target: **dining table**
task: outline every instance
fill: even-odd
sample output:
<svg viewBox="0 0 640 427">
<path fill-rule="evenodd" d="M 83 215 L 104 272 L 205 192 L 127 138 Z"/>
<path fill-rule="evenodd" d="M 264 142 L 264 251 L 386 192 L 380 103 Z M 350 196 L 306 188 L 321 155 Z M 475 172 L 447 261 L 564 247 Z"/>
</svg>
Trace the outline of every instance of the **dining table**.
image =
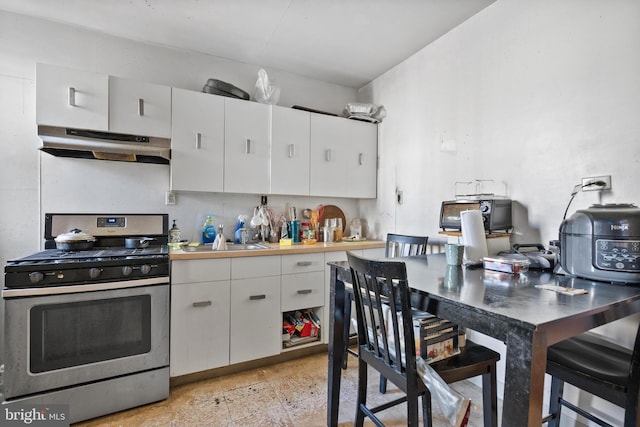
<svg viewBox="0 0 640 427">
<path fill-rule="evenodd" d="M 640 312 L 640 286 L 588 280 L 541 270 L 531 270 L 514 274 L 475 267 L 448 265 L 444 254 L 432 254 L 388 260 L 405 262 L 411 295 L 412 306 L 453 322 L 460 326 L 500 340 L 506 347 L 503 405 L 501 425 L 508 427 L 538 427 L 542 424 L 544 385 L 548 347 L 554 344 L 597 327 Z M 342 360 L 345 356 L 344 321 L 345 297 L 345 282 L 350 283 L 352 279 L 348 261 L 330 262 L 330 299 L 328 357 L 327 426 L 334 427 L 338 422 Z"/>
</svg>

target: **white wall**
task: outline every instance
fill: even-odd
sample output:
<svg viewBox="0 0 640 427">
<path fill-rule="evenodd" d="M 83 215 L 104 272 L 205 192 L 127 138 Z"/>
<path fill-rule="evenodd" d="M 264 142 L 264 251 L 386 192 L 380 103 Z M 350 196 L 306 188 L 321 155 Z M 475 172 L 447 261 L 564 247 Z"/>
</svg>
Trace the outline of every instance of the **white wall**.
<svg viewBox="0 0 640 427">
<path fill-rule="evenodd" d="M 455 183 L 480 179 L 494 179 L 497 193 L 503 189 L 516 202 L 514 243 L 547 242 L 558 237 L 558 229 L 572 189 L 582 178 L 597 175 L 612 175 L 613 191 L 602 194 L 602 202 L 640 202 L 638 187 L 640 175 L 640 3 L 636 0 L 572 0 L 550 1 L 500 0 L 372 82 L 361 90 L 361 99 L 386 106 L 388 116 L 379 127 L 380 164 L 377 201 L 360 201 L 360 209 L 381 237 L 390 231 L 437 236 L 440 201 L 454 198 Z M 597 192 L 577 194 L 569 213 L 600 201 Z M 613 327 L 610 334 L 628 345 L 633 339 L 632 328 Z M 440 151 L 441 140 L 456 140 L 456 152 Z M 404 204 L 398 207 L 393 201 L 396 187 L 404 191 Z M 620 418 L 619 408 L 595 403 L 602 410 Z"/>
</svg>

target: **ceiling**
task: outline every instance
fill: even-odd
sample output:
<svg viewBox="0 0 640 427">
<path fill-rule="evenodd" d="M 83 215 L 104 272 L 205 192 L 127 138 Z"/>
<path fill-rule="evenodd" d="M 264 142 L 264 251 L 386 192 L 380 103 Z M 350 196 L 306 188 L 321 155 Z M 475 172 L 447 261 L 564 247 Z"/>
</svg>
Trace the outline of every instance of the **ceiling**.
<svg viewBox="0 0 640 427">
<path fill-rule="evenodd" d="M 181 49 L 260 66 L 266 69 L 277 69 L 325 81 L 356 88 L 361 87 L 491 4 L 496 0 L 223 0 L 0 0 L 0 9 L 94 30 L 128 39 Z"/>
</svg>

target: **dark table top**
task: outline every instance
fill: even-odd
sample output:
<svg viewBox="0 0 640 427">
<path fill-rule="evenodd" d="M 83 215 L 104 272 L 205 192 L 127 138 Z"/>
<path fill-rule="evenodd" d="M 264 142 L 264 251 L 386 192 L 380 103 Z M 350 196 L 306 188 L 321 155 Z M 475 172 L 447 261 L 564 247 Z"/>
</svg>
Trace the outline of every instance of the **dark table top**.
<svg viewBox="0 0 640 427">
<path fill-rule="evenodd" d="M 429 304 L 444 302 L 454 310 L 457 306 L 465 309 L 467 321 L 464 325 L 504 341 L 507 330 L 501 330 L 500 324 L 518 325 L 522 328 L 542 332 L 568 320 L 575 322 L 581 318 L 589 319 L 593 327 L 606 323 L 608 320 L 597 321 L 598 313 L 608 310 L 614 305 L 632 300 L 640 300 L 640 287 L 587 280 L 538 270 L 530 270 L 516 275 L 478 268 L 474 269 L 447 265 L 444 254 L 431 255 L 389 260 L 405 262 L 410 287 L 415 291 L 429 297 Z M 537 288 L 536 285 L 553 285 L 586 290 L 587 294 L 577 295 L 567 295 L 549 290 Z M 348 269 L 348 262 L 337 262 L 340 267 Z M 556 341 L 552 336 L 548 345 Z M 474 312 L 479 315 L 475 319 Z M 413 302 L 414 306 L 420 305 Z"/>
</svg>

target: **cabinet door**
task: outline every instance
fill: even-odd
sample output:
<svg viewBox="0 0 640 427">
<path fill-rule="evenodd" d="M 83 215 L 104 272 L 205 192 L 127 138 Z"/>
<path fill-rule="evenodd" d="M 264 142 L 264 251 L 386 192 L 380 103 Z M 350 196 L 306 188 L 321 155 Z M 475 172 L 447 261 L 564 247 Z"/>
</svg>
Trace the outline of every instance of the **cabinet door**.
<svg viewBox="0 0 640 427">
<path fill-rule="evenodd" d="M 271 194 L 304 195 L 309 195 L 310 113 L 289 108 L 272 106 L 271 152 Z"/>
<path fill-rule="evenodd" d="M 269 158 L 271 110 L 269 105 L 229 98 L 225 98 L 225 146 L 224 191 L 237 193 L 268 194 L 270 188 L 269 179 Z"/>
<path fill-rule="evenodd" d="M 367 198 L 376 197 L 377 161 L 377 126 L 370 123 L 323 115 L 311 114 L 311 145 L 310 168 L 310 192 L 312 196 L 330 196 Z"/>
<path fill-rule="evenodd" d="M 310 196 L 328 196 L 345 197 L 347 193 L 347 160 L 345 154 L 346 146 L 349 142 L 345 137 L 348 123 L 346 119 L 316 114 L 311 114 L 310 126 L 311 130 L 310 165 Z"/>
<path fill-rule="evenodd" d="M 273 276 L 269 277 L 232 280 L 231 295 L 230 359 L 230 363 L 233 364 L 275 355 L 280 353 L 282 342 L 282 317 L 280 307 L 280 276 Z"/>
<path fill-rule="evenodd" d="M 348 135 L 350 141 L 346 151 L 347 180 L 348 184 L 346 188 L 348 197 L 365 198 L 375 198 L 377 187 L 377 126 L 373 124 L 351 120 Z"/>
<path fill-rule="evenodd" d="M 109 130 L 113 132 L 138 135 L 171 138 L 171 87 L 115 77 L 109 77 Z"/>
<path fill-rule="evenodd" d="M 108 76 L 104 74 L 82 71 L 52 65 L 37 63 L 36 68 L 36 121 L 38 125 L 45 125 L 105 131 L 108 131 Z"/>
<path fill-rule="evenodd" d="M 223 192 L 224 162 L 224 98 L 214 95 L 204 93 L 172 88 L 172 123 L 171 130 L 172 134 L 171 149 L 171 190 L 219 192 Z"/>
<path fill-rule="evenodd" d="M 172 377 L 228 365 L 229 361 L 230 293 L 230 281 L 218 281 L 172 285 L 171 300 L 171 326 L 170 371 Z"/>
</svg>

